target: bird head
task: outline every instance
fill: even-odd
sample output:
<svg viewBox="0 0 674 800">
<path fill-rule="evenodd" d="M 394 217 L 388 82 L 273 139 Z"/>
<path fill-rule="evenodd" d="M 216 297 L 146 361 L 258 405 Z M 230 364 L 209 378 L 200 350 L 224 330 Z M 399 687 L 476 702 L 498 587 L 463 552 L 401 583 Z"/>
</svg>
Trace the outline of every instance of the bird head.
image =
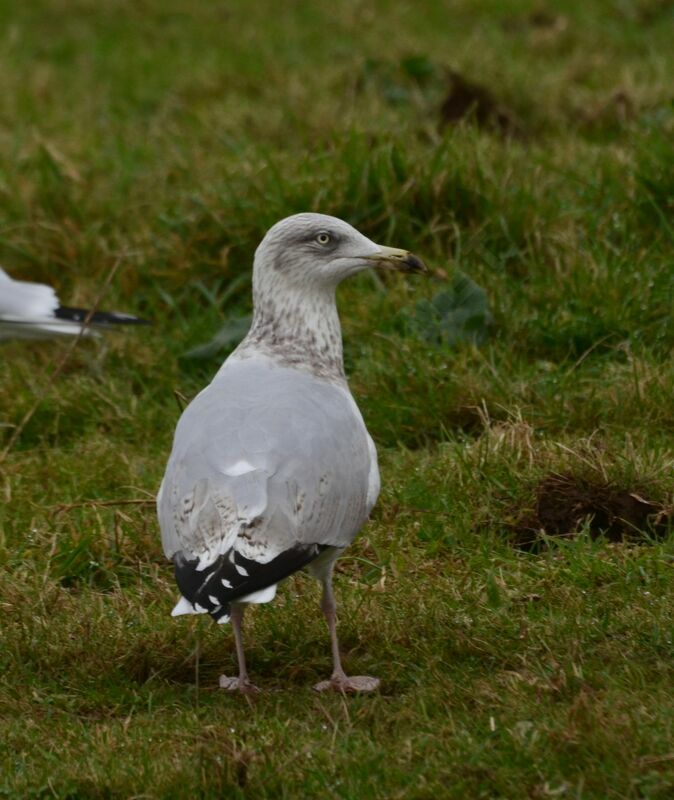
<svg viewBox="0 0 674 800">
<path fill-rule="evenodd" d="M 254 272 L 256 281 L 271 280 L 275 283 L 294 284 L 300 287 L 315 286 L 333 288 L 344 279 L 368 268 L 373 268 L 411 273 L 423 273 L 428 270 L 420 259 L 408 251 L 376 244 L 347 223 L 335 217 L 314 213 L 302 213 L 282 219 L 268 231 L 256 251 Z"/>
</svg>

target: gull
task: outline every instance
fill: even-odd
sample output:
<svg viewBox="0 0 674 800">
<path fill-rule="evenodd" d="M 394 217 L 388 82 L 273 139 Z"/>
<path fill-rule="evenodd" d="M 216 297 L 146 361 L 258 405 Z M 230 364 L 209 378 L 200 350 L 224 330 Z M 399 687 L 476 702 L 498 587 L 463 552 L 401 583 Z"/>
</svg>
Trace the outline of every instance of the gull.
<svg viewBox="0 0 674 800">
<path fill-rule="evenodd" d="M 341 663 L 336 627 L 336 605 L 332 584 L 334 562 L 356 536 L 374 506 L 380 487 L 376 450 L 348 386 L 344 371 L 341 332 L 334 290 L 342 280 L 371 267 L 424 273 L 424 263 L 408 251 L 377 245 L 341 219 L 320 214 L 301 213 L 279 221 L 267 233 L 255 253 L 253 272 L 253 318 L 248 334 L 220 368 L 213 380 L 185 409 L 177 425 L 171 453 L 156 501 L 164 551 L 173 564 L 181 597 L 171 614 L 208 614 L 219 623 L 232 622 L 239 672 L 237 677 L 220 676 L 220 687 L 233 691 L 258 691 L 248 678 L 242 636 L 242 622 L 245 606 L 272 601 L 280 581 L 304 567 L 322 584 L 321 607 L 329 628 L 333 665 L 332 676 L 313 688 L 346 692 L 373 691 L 380 681 L 370 676 L 347 676 Z"/>
<path fill-rule="evenodd" d="M 145 320 L 124 313 L 98 311 L 92 312 L 85 309 L 62 306 L 53 288 L 44 284 L 14 280 L 0 267 L 0 341 L 12 339 L 40 339 L 64 336 L 76 336 L 83 332 L 102 330 L 119 324 L 148 324 Z"/>
</svg>

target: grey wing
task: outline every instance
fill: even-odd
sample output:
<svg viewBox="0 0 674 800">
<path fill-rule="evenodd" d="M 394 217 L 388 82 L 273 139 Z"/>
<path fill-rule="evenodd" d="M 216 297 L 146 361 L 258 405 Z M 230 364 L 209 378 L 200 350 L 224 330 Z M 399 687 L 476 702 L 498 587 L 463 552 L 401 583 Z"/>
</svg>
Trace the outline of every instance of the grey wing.
<svg viewBox="0 0 674 800">
<path fill-rule="evenodd" d="M 164 548 L 168 558 L 191 564 L 192 584 L 203 576 L 212 587 L 216 571 L 224 587 L 243 594 L 269 585 L 314 559 L 326 546 L 343 547 L 350 543 L 363 523 L 373 503 L 372 490 L 373 457 L 368 435 L 352 399 L 345 390 L 294 370 L 270 369 L 242 361 L 222 371 L 186 410 L 177 427 L 174 446 L 157 502 Z M 222 593 L 213 596 L 223 601 Z"/>
</svg>

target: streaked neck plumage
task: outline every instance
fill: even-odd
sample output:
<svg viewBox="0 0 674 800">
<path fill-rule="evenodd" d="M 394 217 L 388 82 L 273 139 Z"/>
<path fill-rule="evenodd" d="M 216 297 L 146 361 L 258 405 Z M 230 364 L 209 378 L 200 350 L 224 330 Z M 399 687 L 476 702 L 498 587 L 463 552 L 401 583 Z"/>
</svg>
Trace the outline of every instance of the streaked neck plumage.
<svg viewBox="0 0 674 800">
<path fill-rule="evenodd" d="M 260 268 L 256 262 L 253 278 L 254 315 L 250 330 L 235 352 L 239 359 L 261 354 L 274 360 L 281 366 L 294 368 L 309 372 L 320 378 L 343 384 L 347 383 L 344 372 L 341 328 L 336 305 L 335 286 L 309 280 L 301 284 L 275 266 Z"/>
</svg>

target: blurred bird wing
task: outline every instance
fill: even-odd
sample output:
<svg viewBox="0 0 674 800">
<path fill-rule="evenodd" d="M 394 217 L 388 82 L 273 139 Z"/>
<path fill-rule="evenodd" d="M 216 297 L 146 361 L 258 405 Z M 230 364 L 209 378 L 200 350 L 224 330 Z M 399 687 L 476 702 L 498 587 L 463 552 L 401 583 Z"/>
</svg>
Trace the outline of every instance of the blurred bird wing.
<svg viewBox="0 0 674 800">
<path fill-rule="evenodd" d="M 48 285 L 14 280 L 5 271 L 0 269 L 0 319 L 7 319 L 13 321 L 33 321 L 48 320 L 54 313 L 59 306 L 59 300 L 53 288 Z"/>
</svg>

